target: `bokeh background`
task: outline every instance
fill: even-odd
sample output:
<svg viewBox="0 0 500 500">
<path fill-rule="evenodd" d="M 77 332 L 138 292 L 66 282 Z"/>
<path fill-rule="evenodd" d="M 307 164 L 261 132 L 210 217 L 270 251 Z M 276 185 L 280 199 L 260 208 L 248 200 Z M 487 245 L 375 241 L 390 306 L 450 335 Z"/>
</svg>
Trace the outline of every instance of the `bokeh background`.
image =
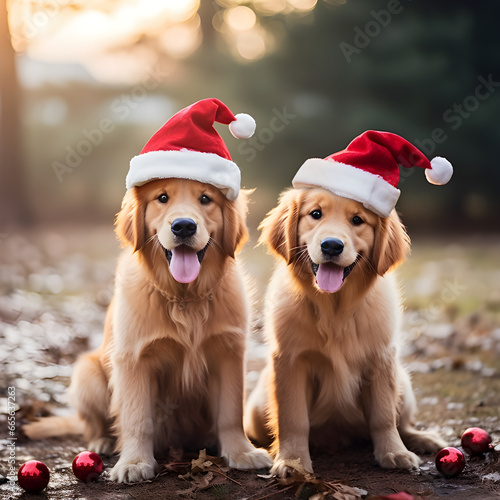
<svg viewBox="0 0 500 500">
<path fill-rule="evenodd" d="M 252 198 L 249 221 L 252 238 L 242 255 L 261 297 L 273 263 L 256 242 L 258 224 L 306 158 L 326 156 L 345 147 L 354 137 L 367 129 L 392 130 L 419 146 L 429 157 L 446 156 L 456 168 L 451 182 L 443 188 L 429 185 L 422 172 L 403 171 L 398 208 L 413 240 L 413 256 L 399 271 L 405 294 L 404 333 L 409 341 L 403 355 L 412 369 L 420 410 L 420 424 L 439 427 L 451 444 L 458 444 L 462 429 L 473 424 L 485 427 L 499 441 L 500 381 L 500 170 L 497 157 L 500 143 L 500 5 L 498 1 L 322 0 L 0 0 L 0 342 L 0 400 L 10 385 L 17 387 L 21 421 L 63 407 L 72 366 L 79 352 L 99 345 L 106 308 L 112 295 L 114 264 L 119 248 L 113 234 L 113 221 L 124 193 L 129 161 L 161 125 L 181 108 L 205 97 L 219 97 L 235 112 L 248 112 L 257 119 L 257 132 L 253 139 L 237 141 L 224 126 L 217 126 L 242 173 L 244 187 L 257 189 Z M 248 387 L 254 384 L 265 355 L 256 335 L 249 352 Z M 255 323 L 257 334 L 261 325 L 258 304 Z"/>
<path fill-rule="evenodd" d="M 446 156 L 456 168 L 454 179 L 446 188 L 429 187 L 421 173 L 406 178 L 398 207 L 412 231 L 471 231 L 492 232 L 498 230 L 500 171 L 496 157 L 500 140 L 500 35 L 497 28 L 500 6 L 494 0 L 421 2 L 406 0 L 200 0 L 3 0 L 0 8 L 1 68 L 1 131 L 0 216 L 5 223 L 110 222 L 119 207 L 129 160 L 174 112 L 203 97 L 219 97 L 235 112 L 248 112 L 256 118 L 259 130 L 252 141 L 235 141 L 223 126 L 219 129 L 242 172 L 245 187 L 258 187 L 253 215 L 257 221 L 273 204 L 279 191 L 289 185 L 296 170 L 307 157 L 322 157 L 344 148 L 357 134 L 371 128 L 392 131 L 419 145 L 429 156 Z"/>
</svg>

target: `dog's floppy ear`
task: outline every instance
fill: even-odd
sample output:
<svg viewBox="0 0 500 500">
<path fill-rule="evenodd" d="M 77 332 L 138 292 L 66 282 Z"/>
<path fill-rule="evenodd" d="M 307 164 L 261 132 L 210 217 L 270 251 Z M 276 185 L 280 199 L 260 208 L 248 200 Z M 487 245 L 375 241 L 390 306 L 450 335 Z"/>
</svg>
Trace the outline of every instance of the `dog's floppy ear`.
<svg viewBox="0 0 500 500">
<path fill-rule="evenodd" d="M 375 238 L 372 259 L 372 264 L 378 275 L 382 276 L 391 269 L 396 267 L 403 262 L 410 252 L 410 239 L 395 210 L 386 218 L 380 218 L 375 231 Z"/>
<path fill-rule="evenodd" d="M 254 191 L 250 190 L 241 190 L 236 201 L 226 201 L 223 208 L 223 229 L 222 246 L 224 253 L 232 258 L 239 252 L 247 241 L 249 236 L 246 224 L 246 219 L 248 200 L 248 196 Z"/>
<path fill-rule="evenodd" d="M 115 223 L 115 231 L 123 246 L 132 245 L 134 253 L 145 244 L 145 208 L 136 187 L 127 191 L 123 199 L 121 210 L 117 215 Z"/>
<path fill-rule="evenodd" d="M 260 225 L 259 228 L 262 232 L 258 242 L 267 244 L 273 252 L 281 256 L 286 260 L 287 264 L 291 264 L 297 256 L 298 250 L 298 226 L 301 201 L 302 197 L 297 190 L 292 189 L 282 194 L 277 207 L 270 211 Z"/>
</svg>

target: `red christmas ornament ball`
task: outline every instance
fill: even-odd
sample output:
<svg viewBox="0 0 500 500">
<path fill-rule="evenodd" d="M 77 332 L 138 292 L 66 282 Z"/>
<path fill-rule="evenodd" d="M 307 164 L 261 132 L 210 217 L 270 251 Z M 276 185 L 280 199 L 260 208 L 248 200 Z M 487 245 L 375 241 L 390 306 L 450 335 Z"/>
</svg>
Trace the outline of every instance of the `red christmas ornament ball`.
<svg viewBox="0 0 500 500">
<path fill-rule="evenodd" d="M 25 491 L 34 493 L 42 491 L 48 484 L 50 476 L 49 469 L 41 462 L 36 460 L 32 460 L 22 464 L 18 471 L 18 483 Z"/>
<path fill-rule="evenodd" d="M 446 477 L 454 477 L 459 475 L 465 467 L 465 459 L 463 453 L 455 447 L 447 447 L 439 451 L 436 457 L 435 462 L 437 470 Z"/>
<path fill-rule="evenodd" d="M 97 479 L 103 471 L 103 462 L 99 455 L 93 452 L 85 451 L 78 454 L 73 461 L 72 468 L 74 475 L 83 482 L 89 482 Z"/>
<path fill-rule="evenodd" d="M 383 496 L 378 496 L 377 499 L 382 500 L 415 500 L 413 496 L 410 494 L 406 492 L 398 492 L 400 493 L 396 493 Z"/>
<path fill-rule="evenodd" d="M 472 427 L 467 429 L 463 434 L 461 438 L 461 444 L 464 450 L 471 456 L 475 456 L 480 455 L 490 450 L 491 448 L 490 444 L 492 440 L 488 433 L 482 429 L 476 427 Z"/>
</svg>

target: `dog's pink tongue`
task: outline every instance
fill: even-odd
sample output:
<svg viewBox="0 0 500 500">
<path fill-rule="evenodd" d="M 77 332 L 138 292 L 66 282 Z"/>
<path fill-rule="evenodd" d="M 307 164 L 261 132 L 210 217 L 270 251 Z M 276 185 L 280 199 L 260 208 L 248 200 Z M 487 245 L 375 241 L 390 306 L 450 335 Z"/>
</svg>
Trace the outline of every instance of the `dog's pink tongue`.
<svg viewBox="0 0 500 500">
<path fill-rule="evenodd" d="M 189 283 L 195 280 L 199 273 L 201 267 L 196 252 L 187 246 L 182 245 L 172 249 L 172 257 L 170 263 L 170 270 L 175 280 L 181 283 Z"/>
<path fill-rule="evenodd" d="M 342 285 L 343 279 L 344 269 L 338 266 L 331 263 L 324 263 L 319 265 L 319 268 L 316 275 L 316 280 L 318 285 L 321 290 L 327 292 L 332 293 L 338 291 Z"/>
</svg>

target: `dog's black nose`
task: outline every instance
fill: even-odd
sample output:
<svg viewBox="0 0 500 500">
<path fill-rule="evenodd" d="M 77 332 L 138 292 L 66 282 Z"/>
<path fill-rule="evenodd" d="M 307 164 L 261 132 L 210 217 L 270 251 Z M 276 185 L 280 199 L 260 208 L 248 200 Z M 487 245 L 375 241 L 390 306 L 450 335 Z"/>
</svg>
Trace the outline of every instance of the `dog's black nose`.
<svg viewBox="0 0 500 500">
<path fill-rule="evenodd" d="M 174 220 L 171 226 L 171 231 L 172 229 L 173 234 L 181 238 L 187 238 L 192 236 L 196 233 L 197 227 L 196 223 L 192 219 L 186 218 L 179 218 Z"/>
<path fill-rule="evenodd" d="M 342 253 L 344 247 L 344 243 L 340 240 L 336 238 L 326 238 L 321 242 L 321 246 L 322 252 L 328 255 L 332 256 L 336 256 Z"/>
</svg>

